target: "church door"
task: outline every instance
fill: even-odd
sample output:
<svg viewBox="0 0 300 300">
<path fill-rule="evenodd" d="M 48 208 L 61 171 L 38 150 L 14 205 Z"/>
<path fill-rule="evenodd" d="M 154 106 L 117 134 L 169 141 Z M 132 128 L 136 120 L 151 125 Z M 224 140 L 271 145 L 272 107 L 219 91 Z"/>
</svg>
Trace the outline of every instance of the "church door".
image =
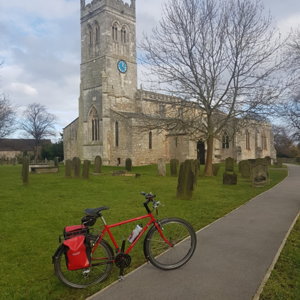
<svg viewBox="0 0 300 300">
<path fill-rule="evenodd" d="M 205 143 L 202 141 L 198 141 L 197 146 L 197 158 L 200 162 L 200 164 L 205 164 Z"/>
</svg>

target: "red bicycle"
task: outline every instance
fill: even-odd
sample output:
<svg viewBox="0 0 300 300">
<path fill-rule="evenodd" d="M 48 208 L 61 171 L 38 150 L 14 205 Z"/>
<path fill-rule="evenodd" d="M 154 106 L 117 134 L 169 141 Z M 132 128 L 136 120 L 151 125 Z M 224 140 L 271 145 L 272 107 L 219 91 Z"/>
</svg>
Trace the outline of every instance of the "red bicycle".
<svg viewBox="0 0 300 300">
<path fill-rule="evenodd" d="M 151 201 L 154 210 L 158 209 L 161 202 L 154 200 L 155 195 L 148 193 L 141 193 L 146 199 L 144 206 L 147 212 L 146 215 L 109 225 L 108 226 L 101 212 L 110 208 L 102 207 L 85 210 L 86 215 L 82 220 L 83 225 L 74 226 L 68 231 L 65 230 L 65 242 L 60 245 L 53 257 L 54 268 L 56 274 L 61 281 L 67 285 L 74 288 L 83 288 L 104 281 L 109 275 L 114 264 L 120 268 L 120 279 L 124 274 L 124 269 L 130 265 L 131 261 L 130 252 L 148 229 L 148 231 L 144 240 L 144 254 L 147 260 L 151 262 L 154 266 L 164 270 L 172 270 L 180 267 L 189 261 L 195 251 L 197 240 L 195 232 L 192 226 L 185 220 L 178 218 L 167 218 L 160 220 L 156 219 L 152 213 L 148 205 Z M 85 246 L 85 250 L 88 254 L 84 264 L 78 266 L 70 265 L 70 258 L 67 254 L 69 243 L 72 237 L 76 241 L 84 235 Z M 125 240 L 123 240 L 121 249 L 111 231 L 112 228 L 141 220 L 147 220 L 146 226 L 142 227 L 137 226 L 128 239 L 131 245 L 125 250 Z M 105 226 L 99 235 L 90 234 L 89 227 L 94 225 L 99 217 Z M 116 256 L 113 250 L 109 243 L 103 239 L 107 233 L 115 249 Z M 78 255 L 80 251 L 76 248 L 71 255 Z"/>
</svg>

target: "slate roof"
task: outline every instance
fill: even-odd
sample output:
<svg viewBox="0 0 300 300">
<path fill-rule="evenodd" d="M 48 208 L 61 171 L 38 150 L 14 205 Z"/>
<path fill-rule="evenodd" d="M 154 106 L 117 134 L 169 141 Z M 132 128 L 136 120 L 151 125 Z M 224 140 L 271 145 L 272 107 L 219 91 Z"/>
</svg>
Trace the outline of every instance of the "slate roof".
<svg viewBox="0 0 300 300">
<path fill-rule="evenodd" d="M 34 139 L 0 139 L 0 151 L 31 151 L 34 149 L 35 141 Z M 47 144 L 51 144 L 51 140 L 42 140 L 41 143 L 41 145 Z"/>
</svg>

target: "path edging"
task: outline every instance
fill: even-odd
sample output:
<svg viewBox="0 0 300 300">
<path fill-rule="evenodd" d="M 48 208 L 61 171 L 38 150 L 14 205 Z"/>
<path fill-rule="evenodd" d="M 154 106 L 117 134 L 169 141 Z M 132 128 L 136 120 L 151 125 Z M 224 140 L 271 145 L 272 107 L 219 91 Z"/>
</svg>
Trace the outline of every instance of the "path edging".
<svg viewBox="0 0 300 300">
<path fill-rule="evenodd" d="M 294 227 L 300 215 L 300 211 L 296 216 L 290 227 L 283 240 L 273 260 L 264 277 L 257 291 L 252 300 L 259 300 L 262 292 L 277 262 L 284 247 L 290 234 Z"/>
</svg>

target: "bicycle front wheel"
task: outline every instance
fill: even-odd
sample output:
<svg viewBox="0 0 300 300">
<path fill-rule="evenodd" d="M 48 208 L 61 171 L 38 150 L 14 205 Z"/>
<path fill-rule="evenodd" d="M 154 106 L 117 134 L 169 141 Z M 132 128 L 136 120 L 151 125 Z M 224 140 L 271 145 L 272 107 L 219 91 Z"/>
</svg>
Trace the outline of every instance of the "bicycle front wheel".
<svg viewBox="0 0 300 300">
<path fill-rule="evenodd" d="M 89 286 L 103 281 L 107 278 L 110 273 L 112 269 L 112 264 L 114 257 L 113 252 L 110 246 L 106 241 L 102 240 L 95 251 L 92 255 L 91 260 L 91 266 L 87 268 L 76 270 L 68 270 L 66 262 L 65 253 L 64 247 L 61 247 L 57 254 L 54 261 L 54 265 L 55 273 L 60 280 L 65 284 L 71 287 L 76 288 L 85 288 Z M 92 235 L 90 238 L 91 248 L 97 237 Z"/>
<path fill-rule="evenodd" d="M 164 270 L 172 270 L 180 267 L 189 261 L 195 251 L 197 240 L 195 232 L 192 226 L 185 220 L 177 218 L 169 218 L 158 221 L 161 231 L 154 226 L 149 231 L 144 241 L 144 253 L 146 258 L 155 266 Z"/>
</svg>

